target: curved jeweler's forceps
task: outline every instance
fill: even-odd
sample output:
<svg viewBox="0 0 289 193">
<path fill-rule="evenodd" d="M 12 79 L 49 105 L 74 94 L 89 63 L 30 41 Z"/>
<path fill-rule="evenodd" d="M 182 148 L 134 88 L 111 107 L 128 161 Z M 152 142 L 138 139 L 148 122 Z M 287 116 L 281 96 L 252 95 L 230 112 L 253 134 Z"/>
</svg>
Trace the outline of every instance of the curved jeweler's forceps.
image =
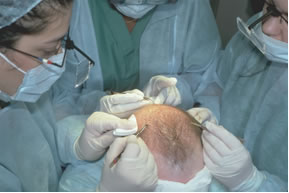
<svg viewBox="0 0 289 193">
<path fill-rule="evenodd" d="M 208 129 L 199 122 L 193 117 L 192 118 L 194 122 L 191 122 L 191 124 L 198 127 L 202 130 L 206 130 L 206 131 L 210 132 Z M 244 143 L 244 139 L 239 137 L 237 137 L 242 144 Z"/>
<path fill-rule="evenodd" d="M 111 168 L 117 163 L 121 156 L 121 154 L 124 152 L 122 152 L 110 163 L 109 167 Z M 143 132 L 145 128 L 147 128 L 148 125 L 146 123 L 141 129 L 141 130 L 134 135 L 137 137 Z"/>
<path fill-rule="evenodd" d="M 207 130 L 207 131 L 209 130 L 198 121 L 193 117 L 191 116 L 193 120 L 194 121 L 190 123 L 193 124 L 193 125 L 198 127 L 202 130 Z"/>
</svg>

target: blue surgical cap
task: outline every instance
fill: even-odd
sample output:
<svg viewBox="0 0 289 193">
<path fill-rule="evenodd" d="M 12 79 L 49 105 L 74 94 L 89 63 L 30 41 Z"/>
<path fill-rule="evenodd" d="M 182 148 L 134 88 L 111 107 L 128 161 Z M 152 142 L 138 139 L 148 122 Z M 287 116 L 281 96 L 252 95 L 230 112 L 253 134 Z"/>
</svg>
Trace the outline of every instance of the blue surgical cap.
<svg viewBox="0 0 289 193">
<path fill-rule="evenodd" d="M 42 1 L 43 0 L 0 0 L 0 29 L 9 25 L 16 21 L 18 19 L 25 15 L 27 13 Z"/>
</svg>

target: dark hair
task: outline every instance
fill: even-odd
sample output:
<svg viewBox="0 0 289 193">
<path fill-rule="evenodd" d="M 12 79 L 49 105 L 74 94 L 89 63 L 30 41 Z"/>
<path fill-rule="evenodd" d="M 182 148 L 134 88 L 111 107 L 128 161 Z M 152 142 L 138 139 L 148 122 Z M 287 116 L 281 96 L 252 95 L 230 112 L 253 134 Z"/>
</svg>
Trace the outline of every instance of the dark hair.
<svg viewBox="0 0 289 193">
<path fill-rule="evenodd" d="M 63 8 L 65 8 L 69 6 L 73 1 L 74 0 L 44 0 L 41 2 L 29 12 L 25 15 L 12 24 L 1 29 L 0 30 L 0 48 L 3 47 L 13 47 L 13 46 L 18 39 L 22 36 L 20 35 L 27 35 L 36 34 L 42 31 L 48 24 L 56 13 L 59 14 Z"/>
</svg>

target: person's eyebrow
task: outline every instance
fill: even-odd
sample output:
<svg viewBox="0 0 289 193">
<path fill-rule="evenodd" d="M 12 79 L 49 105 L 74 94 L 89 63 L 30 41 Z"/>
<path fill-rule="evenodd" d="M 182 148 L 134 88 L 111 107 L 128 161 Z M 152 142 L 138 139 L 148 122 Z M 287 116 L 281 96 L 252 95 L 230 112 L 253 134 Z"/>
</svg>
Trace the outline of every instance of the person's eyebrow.
<svg viewBox="0 0 289 193">
<path fill-rule="evenodd" d="M 288 11 L 284 11 L 279 9 L 278 8 L 275 4 L 276 3 L 272 0 L 270 0 L 270 3 L 269 3 L 266 1 L 265 0 L 266 3 L 274 6 L 275 8 L 276 6 L 276 8 L 280 13 L 288 15 Z"/>
<path fill-rule="evenodd" d="M 269 2 L 267 1 L 265 1 L 265 5 L 266 4 L 269 6 L 274 6 L 279 12 L 280 13 L 284 15 L 288 15 L 288 11 L 284 11 L 277 8 L 273 0 L 269 0 Z"/>
<path fill-rule="evenodd" d="M 68 34 L 64 34 L 66 35 L 63 35 L 60 37 L 55 38 L 44 43 L 49 43 L 47 44 L 57 42 L 64 39 L 64 37 Z"/>
</svg>

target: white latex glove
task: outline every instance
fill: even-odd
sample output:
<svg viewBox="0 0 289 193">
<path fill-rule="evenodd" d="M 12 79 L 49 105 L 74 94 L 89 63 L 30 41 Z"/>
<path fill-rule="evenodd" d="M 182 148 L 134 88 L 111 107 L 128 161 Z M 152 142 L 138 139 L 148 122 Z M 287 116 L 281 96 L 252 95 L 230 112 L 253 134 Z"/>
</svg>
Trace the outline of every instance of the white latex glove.
<svg viewBox="0 0 289 193">
<path fill-rule="evenodd" d="M 163 76 L 159 75 L 151 78 L 144 90 L 144 95 L 147 97 L 151 98 L 154 102 L 154 104 L 165 104 L 175 106 L 179 105 L 181 102 L 181 97 L 178 89 L 176 86 L 177 82 L 177 78 L 170 78 Z"/>
<path fill-rule="evenodd" d="M 133 112 L 142 107 L 149 104 L 153 104 L 151 100 L 146 100 L 145 101 L 143 92 L 137 89 L 133 89 L 135 90 L 128 91 L 121 93 L 110 95 L 105 96 L 101 98 L 100 103 L 100 110 L 117 116 L 121 118 L 126 118 L 130 116 Z"/>
<path fill-rule="evenodd" d="M 113 130 L 117 128 L 128 129 L 132 129 L 137 127 L 137 122 L 124 119 L 121 119 L 113 115 L 108 114 L 103 112 L 95 112 L 87 119 L 85 128 L 83 129 L 82 133 L 79 138 L 75 141 L 74 149 L 78 158 L 82 160 L 93 161 L 99 159 L 114 140 L 115 138 L 113 135 Z"/>
<path fill-rule="evenodd" d="M 187 114 L 188 113 L 193 117 L 200 123 L 203 124 L 208 121 L 209 122 L 211 122 L 215 124 L 218 124 L 218 120 L 217 119 L 211 111 L 207 108 L 203 108 L 199 107 L 201 108 L 192 108 L 188 110 L 187 109 Z"/>
<path fill-rule="evenodd" d="M 152 191 L 156 188 L 158 179 L 157 174 L 157 168 L 153 156 L 148 149 L 146 145 L 141 138 L 140 139 L 133 135 L 121 138 L 117 138 L 110 147 L 106 155 L 104 166 L 100 183 L 99 187 L 99 191 L 126 192 L 130 191 L 137 192 L 141 192 Z M 121 153 L 122 153 L 120 158 L 117 163 L 110 168 L 111 162 Z"/>
<path fill-rule="evenodd" d="M 228 131 L 222 126 L 218 126 L 210 122 L 206 122 L 205 126 L 209 131 L 204 130 L 202 134 L 203 148 L 204 160 L 207 167 L 211 172 L 214 177 L 226 186 L 232 191 L 256 191 L 259 186 L 262 182 L 264 178 L 264 175 L 256 169 L 252 162 L 250 154 L 237 138 Z"/>
</svg>

